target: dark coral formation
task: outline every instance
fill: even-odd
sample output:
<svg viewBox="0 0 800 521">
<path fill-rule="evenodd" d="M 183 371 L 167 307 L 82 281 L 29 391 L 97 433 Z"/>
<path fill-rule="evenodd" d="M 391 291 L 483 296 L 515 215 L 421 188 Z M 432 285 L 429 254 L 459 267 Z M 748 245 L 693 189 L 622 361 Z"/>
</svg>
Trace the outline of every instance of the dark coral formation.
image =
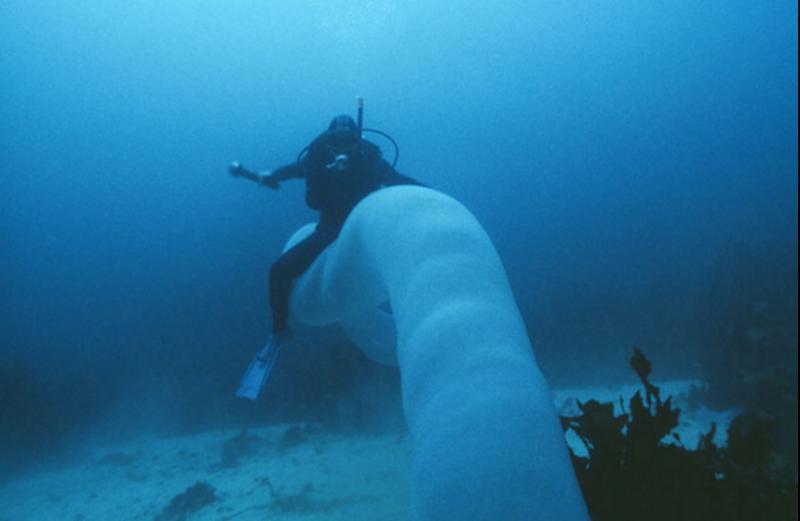
<svg viewBox="0 0 800 521">
<path fill-rule="evenodd" d="M 259 437 L 248 434 L 245 428 L 239 434 L 229 439 L 222 445 L 220 462 L 212 467 L 211 470 L 217 470 L 235 468 L 239 466 L 241 458 L 249 457 L 257 453 L 263 444 L 263 440 Z"/>
<path fill-rule="evenodd" d="M 196 484 L 188 488 L 182 493 L 175 496 L 159 515 L 155 517 L 155 521 L 185 521 L 190 514 L 198 511 L 217 500 L 214 487 L 204 482 L 197 482 Z"/>
<path fill-rule="evenodd" d="M 590 401 L 579 405 L 581 413 L 573 417 L 561 417 L 564 428 L 573 430 L 587 447 L 589 457 L 579 457 L 572 453 L 573 463 L 593 520 L 598 521 L 658 521 L 723 519 L 733 521 L 784 520 L 797 519 L 797 477 L 786 471 L 786 456 L 774 442 L 774 423 L 762 415 L 748 414 L 737 417 L 728 428 L 728 448 L 719 448 L 713 442 L 716 426 L 702 438 L 696 449 L 687 449 L 673 431 L 678 424 L 680 410 L 673 407 L 670 398 L 662 401 L 657 387 L 649 381 L 650 362 L 636 349 L 630 363 L 644 384 L 645 398 L 638 391 L 629 401 L 628 411 L 615 416 L 613 404 Z M 663 443 L 666 438 L 674 443 Z"/>
<path fill-rule="evenodd" d="M 287 428 L 280 440 L 278 446 L 280 451 L 282 452 L 301 445 L 309 441 L 309 435 L 312 429 L 310 425 L 303 427 L 298 425 L 294 425 Z"/>
</svg>

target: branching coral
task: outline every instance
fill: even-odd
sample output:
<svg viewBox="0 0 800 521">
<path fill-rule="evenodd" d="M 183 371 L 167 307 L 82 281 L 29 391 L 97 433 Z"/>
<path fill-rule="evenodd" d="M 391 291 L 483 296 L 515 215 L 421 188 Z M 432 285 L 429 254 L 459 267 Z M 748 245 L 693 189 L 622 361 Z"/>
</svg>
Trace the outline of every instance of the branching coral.
<svg viewBox="0 0 800 521">
<path fill-rule="evenodd" d="M 772 460 L 774 454 L 769 423 L 749 415 L 738 416 L 728 429 L 728 449 L 720 449 L 713 443 L 716 425 L 703 437 L 695 450 L 686 449 L 671 432 L 678 424 L 680 411 L 672 407 L 670 397 L 661 402 L 658 388 L 649 381 L 650 363 L 639 350 L 635 350 L 631 362 L 645 389 L 645 400 L 638 391 L 629 401 L 629 412 L 615 415 L 613 404 L 590 401 L 580 405 L 581 415 L 562 418 L 562 424 L 576 433 L 588 448 L 588 457 L 571 456 L 593 521 L 614 521 L 641 520 L 658 521 L 723 519 L 737 521 L 796 519 L 797 489 L 796 479 L 777 469 Z M 677 444 L 663 442 L 671 437 Z"/>
</svg>

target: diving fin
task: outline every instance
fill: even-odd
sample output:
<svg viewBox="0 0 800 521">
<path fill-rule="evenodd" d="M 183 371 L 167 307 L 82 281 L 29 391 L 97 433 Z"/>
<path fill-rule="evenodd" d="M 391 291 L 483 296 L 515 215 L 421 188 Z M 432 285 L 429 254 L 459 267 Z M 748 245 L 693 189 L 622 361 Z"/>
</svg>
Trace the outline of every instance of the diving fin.
<svg viewBox="0 0 800 521">
<path fill-rule="evenodd" d="M 281 346 L 284 342 L 281 335 L 272 334 L 265 345 L 258 351 L 250 364 L 241 381 L 236 396 L 253 400 L 257 399 L 263 387 L 266 383 L 276 359 Z"/>
</svg>

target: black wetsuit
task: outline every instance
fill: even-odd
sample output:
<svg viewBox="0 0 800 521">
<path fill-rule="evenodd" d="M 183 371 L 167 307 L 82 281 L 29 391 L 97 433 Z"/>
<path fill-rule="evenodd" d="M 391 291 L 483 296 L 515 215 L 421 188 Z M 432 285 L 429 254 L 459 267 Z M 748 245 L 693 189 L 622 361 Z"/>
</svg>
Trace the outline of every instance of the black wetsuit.
<svg viewBox="0 0 800 521">
<path fill-rule="evenodd" d="M 271 178 L 278 181 L 294 178 L 306 178 L 306 202 L 309 207 L 320 212 L 319 221 L 313 233 L 281 255 L 271 267 L 269 283 L 269 295 L 273 320 L 273 334 L 287 330 L 288 322 L 290 293 L 293 282 L 305 272 L 324 249 L 336 239 L 349 213 L 363 198 L 381 187 L 406 184 L 421 185 L 417 181 L 399 173 L 382 158 L 379 147 L 367 141 L 362 141 L 359 148 L 348 153 L 347 167 L 341 170 L 331 165 L 337 155 L 326 146 L 323 134 L 310 145 L 307 153 L 297 162 L 280 168 L 272 173 Z"/>
</svg>

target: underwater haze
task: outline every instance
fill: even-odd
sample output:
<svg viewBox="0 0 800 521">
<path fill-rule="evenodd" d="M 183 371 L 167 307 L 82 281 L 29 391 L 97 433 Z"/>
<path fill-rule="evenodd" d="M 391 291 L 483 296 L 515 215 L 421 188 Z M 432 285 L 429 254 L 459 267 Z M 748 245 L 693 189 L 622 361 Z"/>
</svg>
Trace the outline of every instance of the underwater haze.
<svg viewBox="0 0 800 521">
<path fill-rule="evenodd" d="M 340 112 L 355 114 L 357 96 L 365 99 L 365 125 L 390 133 L 401 146 L 398 170 L 463 202 L 486 228 L 501 256 L 545 376 L 555 387 L 631 380 L 625 363 L 633 345 L 646 350 L 661 375 L 699 379 L 708 357 L 709 321 L 725 310 L 766 301 L 794 327 L 793 348 L 763 356 L 796 367 L 798 144 L 797 3 L 791 2 L 605 0 L 594 2 L 517 1 L 447 2 L 376 0 L 179 2 L 5 1 L 0 4 L 0 141 L 3 172 L 0 209 L 0 410 L 3 469 L 21 469 L 51 452 L 63 453 L 92 435 L 119 440 L 137 433 L 170 433 L 335 414 L 337 396 L 371 389 L 399 412 L 397 372 L 368 364 L 336 330 L 316 332 L 280 359 L 262 402 L 242 403 L 233 396 L 242 372 L 269 333 L 267 271 L 290 235 L 317 216 L 303 204 L 303 182 L 287 183 L 276 192 L 228 176 L 227 165 L 236 159 L 252 169 L 273 169 L 288 162 Z M 394 151 L 387 141 L 375 138 L 389 159 Z"/>
</svg>

